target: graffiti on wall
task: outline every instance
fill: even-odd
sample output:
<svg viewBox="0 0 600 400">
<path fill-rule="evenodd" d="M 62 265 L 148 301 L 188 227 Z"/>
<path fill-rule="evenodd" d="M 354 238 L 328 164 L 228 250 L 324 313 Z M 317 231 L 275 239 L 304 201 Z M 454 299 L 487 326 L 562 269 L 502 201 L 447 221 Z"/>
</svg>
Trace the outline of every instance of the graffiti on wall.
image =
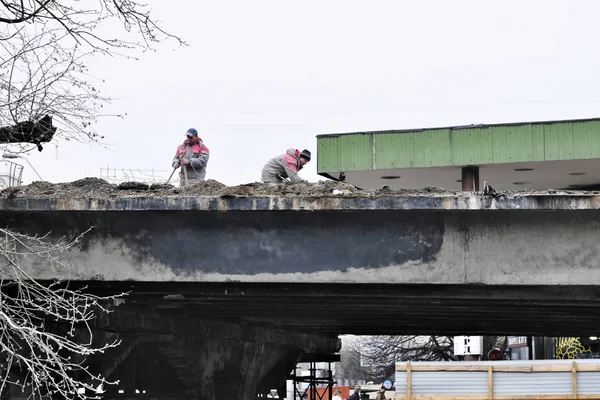
<svg viewBox="0 0 600 400">
<path fill-rule="evenodd" d="M 591 355 L 592 351 L 590 346 L 582 344 L 579 337 L 558 337 L 556 341 L 556 359 L 573 359 L 586 358 L 585 354 L 588 353 Z"/>
</svg>

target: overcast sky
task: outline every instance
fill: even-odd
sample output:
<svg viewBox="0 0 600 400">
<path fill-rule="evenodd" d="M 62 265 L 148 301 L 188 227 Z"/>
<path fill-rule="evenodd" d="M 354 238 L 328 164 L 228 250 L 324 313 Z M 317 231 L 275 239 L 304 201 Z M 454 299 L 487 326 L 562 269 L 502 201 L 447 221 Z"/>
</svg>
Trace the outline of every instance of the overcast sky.
<svg viewBox="0 0 600 400">
<path fill-rule="evenodd" d="M 166 29 L 188 41 L 190 47 L 175 49 L 175 42 L 161 44 L 155 53 L 144 54 L 139 61 L 106 58 L 91 64 L 93 75 L 106 80 L 102 93 L 116 98 L 110 111 L 128 113 L 126 119 L 103 119 L 97 128 L 106 138 L 108 149 L 95 145 L 61 142 L 46 145 L 43 153 L 32 152 L 28 158 L 45 180 L 57 182 L 101 175 L 101 168 L 170 170 L 171 159 L 187 128 L 196 127 L 211 153 L 206 176 L 230 185 L 259 180 L 263 163 L 290 147 L 311 149 L 314 159 L 300 175 L 316 182 L 316 134 L 505 122 L 600 117 L 599 1 L 446 1 L 397 1 L 306 0 L 302 1 L 260 0 L 218 1 L 182 0 L 175 2 L 146 0 Z M 25 181 L 38 180 L 27 165 L 24 174 Z"/>
</svg>

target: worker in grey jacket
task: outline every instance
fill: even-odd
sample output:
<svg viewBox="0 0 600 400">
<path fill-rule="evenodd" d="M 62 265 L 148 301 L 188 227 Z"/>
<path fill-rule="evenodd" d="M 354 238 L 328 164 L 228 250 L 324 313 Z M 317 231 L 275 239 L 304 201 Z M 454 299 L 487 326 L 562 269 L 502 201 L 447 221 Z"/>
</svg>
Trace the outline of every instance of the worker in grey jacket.
<svg viewBox="0 0 600 400">
<path fill-rule="evenodd" d="M 261 178 L 262 182 L 271 183 L 278 183 L 285 182 L 287 178 L 292 182 L 305 182 L 298 174 L 305 164 L 309 162 L 311 158 L 311 152 L 305 149 L 301 152 L 293 148 L 289 148 L 286 152 L 269 160 L 263 168 Z"/>
<path fill-rule="evenodd" d="M 208 148 L 204 145 L 202 140 L 198 136 L 197 129 L 191 128 L 186 133 L 186 139 L 182 144 L 177 147 L 176 153 L 172 161 L 172 167 L 176 169 L 180 167 L 185 170 L 186 174 L 180 173 L 180 186 L 197 183 L 205 180 L 206 173 L 206 169 L 210 153 Z M 186 175 L 188 182 L 185 182 Z"/>
</svg>

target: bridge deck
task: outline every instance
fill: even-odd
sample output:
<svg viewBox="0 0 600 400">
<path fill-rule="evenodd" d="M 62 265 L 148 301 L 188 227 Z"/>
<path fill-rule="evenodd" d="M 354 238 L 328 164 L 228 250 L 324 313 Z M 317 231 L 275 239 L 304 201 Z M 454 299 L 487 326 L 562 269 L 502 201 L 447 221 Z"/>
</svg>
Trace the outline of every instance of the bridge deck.
<svg viewBox="0 0 600 400">
<path fill-rule="evenodd" d="M 19 212 L 36 211 L 218 211 L 342 211 L 365 210 L 535 210 L 600 210 L 600 192 L 565 192 L 551 191 L 549 192 L 512 192 L 493 197 L 477 193 L 451 192 L 408 194 L 393 194 L 361 192 L 341 195 L 328 194 L 310 195 L 294 195 L 276 196 L 270 195 L 240 196 L 170 195 L 158 196 L 139 194 L 135 196 L 109 197 L 59 197 L 49 196 L 27 197 L 0 197 L 0 210 L 7 210 Z"/>
<path fill-rule="evenodd" d="M 360 192 L 338 185 L 315 191 L 289 184 L 285 192 L 244 187 L 217 190 L 213 196 L 170 189 L 156 192 L 140 191 L 93 190 L 61 191 L 52 185 L 41 191 L 5 191 L 0 194 L 0 225 L 25 233 L 45 235 L 52 239 L 76 237 L 88 228 L 93 228 L 67 258 L 72 268 L 60 276 L 87 284 L 97 291 L 130 288 L 134 291 L 128 302 L 166 314 L 265 325 L 301 331 L 328 333 L 428 333 L 443 328 L 446 334 L 489 333 L 578 335 L 600 332 L 597 308 L 600 297 L 600 240 L 600 194 L 593 192 L 559 192 L 503 193 L 495 197 L 474 193 L 453 193 L 436 190 L 408 192 Z M 37 279 L 55 279 L 58 273 L 34 261 L 25 266 Z"/>
</svg>

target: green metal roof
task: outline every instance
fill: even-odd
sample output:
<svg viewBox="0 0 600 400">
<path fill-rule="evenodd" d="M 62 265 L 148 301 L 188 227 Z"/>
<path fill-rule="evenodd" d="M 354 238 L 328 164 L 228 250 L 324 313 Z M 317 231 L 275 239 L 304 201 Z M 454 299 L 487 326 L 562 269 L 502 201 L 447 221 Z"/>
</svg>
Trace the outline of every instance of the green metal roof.
<svg viewBox="0 0 600 400">
<path fill-rule="evenodd" d="M 316 136 L 318 149 L 317 166 L 318 173 L 339 172 L 386 169 L 476 165 L 544 161 L 588 159 L 600 158 L 600 118 L 587 119 L 462 126 L 435 128 L 328 134 Z"/>
</svg>

